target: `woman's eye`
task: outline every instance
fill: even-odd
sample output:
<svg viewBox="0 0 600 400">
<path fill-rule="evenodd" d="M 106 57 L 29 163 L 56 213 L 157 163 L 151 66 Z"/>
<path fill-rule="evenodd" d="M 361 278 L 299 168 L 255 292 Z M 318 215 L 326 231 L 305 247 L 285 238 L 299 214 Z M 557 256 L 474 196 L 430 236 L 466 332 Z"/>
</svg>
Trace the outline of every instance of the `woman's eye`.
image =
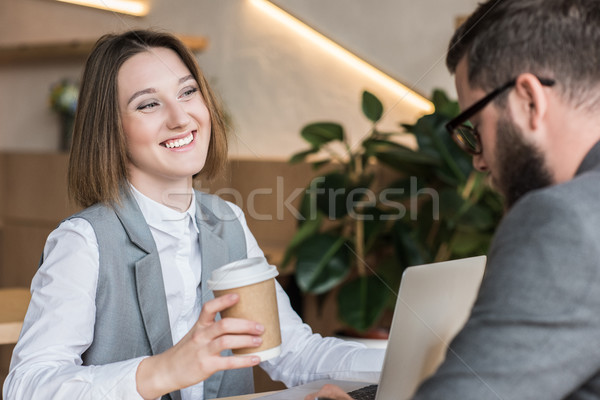
<svg viewBox="0 0 600 400">
<path fill-rule="evenodd" d="M 156 102 L 151 102 L 149 103 L 145 103 L 140 105 L 137 109 L 140 110 L 149 110 L 158 106 L 158 103 Z"/>
<path fill-rule="evenodd" d="M 198 88 L 194 87 L 192 87 L 184 90 L 181 96 L 182 97 L 189 97 L 191 96 L 198 91 Z"/>
</svg>

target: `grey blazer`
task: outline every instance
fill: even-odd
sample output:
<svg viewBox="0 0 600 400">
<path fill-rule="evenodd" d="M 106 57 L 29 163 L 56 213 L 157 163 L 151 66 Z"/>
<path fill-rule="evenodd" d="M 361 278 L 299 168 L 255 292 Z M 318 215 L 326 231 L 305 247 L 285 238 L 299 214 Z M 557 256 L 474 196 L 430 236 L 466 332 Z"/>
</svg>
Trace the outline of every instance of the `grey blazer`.
<svg viewBox="0 0 600 400">
<path fill-rule="evenodd" d="M 71 217 L 84 218 L 93 226 L 98 241 L 100 264 L 96 301 L 97 309 L 93 343 L 82 355 L 84 365 L 100 365 L 163 352 L 173 345 L 172 341 L 159 256 L 152 235 L 136 202 L 127 191 L 123 191 L 123 203 L 113 208 L 97 204 Z M 202 248 L 202 302 L 212 299 L 214 295 L 208 289 L 206 283 L 213 269 L 235 260 L 246 258 L 246 244 L 243 229 L 232 209 L 219 197 L 196 192 L 196 220 L 199 230 L 199 244 Z M 251 368 L 216 373 L 204 382 L 204 399 L 253 393 L 253 381 Z M 181 400 L 180 391 L 163 396 L 163 400 Z M 223 355 L 231 355 L 230 350 Z"/>
<path fill-rule="evenodd" d="M 486 272 L 478 298 L 467 324 L 451 344 L 446 360 L 435 374 L 422 385 L 414 399 L 531 399 L 539 400 L 564 399 L 600 399 L 600 142 L 589 151 L 572 181 L 531 192 L 518 201 L 508 213 L 499 227 L 490 250 Z"/>
</svg>

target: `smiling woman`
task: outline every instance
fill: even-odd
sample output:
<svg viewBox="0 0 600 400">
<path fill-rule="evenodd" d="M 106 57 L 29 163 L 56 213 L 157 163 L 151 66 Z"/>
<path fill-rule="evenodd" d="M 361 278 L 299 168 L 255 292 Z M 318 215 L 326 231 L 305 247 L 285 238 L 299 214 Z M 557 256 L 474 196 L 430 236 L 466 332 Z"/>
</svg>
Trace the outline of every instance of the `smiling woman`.
<svg viewBox="0 0 600 400">
<path fill-rule="evenodd" d="M 119 109 L 128 149 L 128 178 L 131 184 L 157 202 L 163 201 L 163 194 L 173 190 L 182 193 L 191 193 L 192 176 L 200 172 L 204 166 L 208 150 L 211 133 L 210 115 L 196 81 L 189 70 L 174 51 L 166 48 L 157 48 L 136 55 L 125 62 L 118 73 L 118 89 Z M 189 198 L 175 196 L 169 204 L 182 211 L 189 207 Z M 151 87 L 146 87 L 149 81 L 153 83 Z M 182 202 L 179 206 L 172 202 Z"/>
<path fill-rule="evenodd" d="M 185 138 L 198 129 L 208 129 L 208 133 L 203 134 L 202 141 L 208 140 L 209 153 L 206 146 L 197 146 L 196 151 L 188 153 L 190 158 L 196 156 L 201 158 L 199 166 L 188 166 L 208 178 L 216 177 L 223 169 L 227 158 L 226 129 L 220 108 L 194 57 L 181 41 L 169 35 L 155 34 L 151 36 L 138 30 L 121 36 L 106 36 L 98 42 L 87 63 L 83 78 L 75 129 L 73 148 L 69 163 L 69 184 L 70 194 L 83 208 L 98 203 L 109 203 L 119 199 L 123 179 L 131 179 L 130 174 L 137 174 L 136 157 L 131 156 L 142 152 L 138 140 L 159 140 L 153 150 L 156 155 L 166 152 L 164 147 L 159 147 L 162 141 Z M 147 129 L 154 134 L 153 138 L 140 137 L 136 132 Z M 173 152 L 161 155 L 162 165 L 176 161 L 164 157 Z M 89 142 L 96 145 L 95 154 L 90 155 Z M 119 46 L 128 47 L 125 54 Z M 128 146 L 127 141 L 133 141 L 135 145 Z M 157 199 L 158 194 L 154 193 L 150 198 Z M 183 190 L 180 182 L 176 191 Z M 181 122 L 190 125 L 182 127 Z"/>
<path fill-rule="evenodd" d="M 213 270 L 231 262 L 252 257 L 264 257 L 239 207 L 218 197 L 192 190 L 192 178 L 199 174 L 210 177 L 220 173 L 226 160 L 227 144 L 222 114 L 193 56 L 181 42 L 171 35 L 150 31 L 135 31 L 101 37 L 88 59 L 83 76 L 69 164 L 69 186 L 72 197 L 87 209 L 66 219 L 48 237 L 40 266 L 31 284 L 32 297 L 19 342 L 15 348 L 3 394 L 5 400 L 38 398 L 71 399 L 105 398 L 199 400 L 243 394 L 253 391 L 252 367 L 261 361 L 257 356 L 232 356 L 232 349 L 259 347 L 266 327 L 254 321 L 236 318 L 220 318 L 220 313 L 239 302 L 239 295 L 215 297 L 206 284 Z M 282 336 L 281 356 L 260 363 L 273 380 L 280 380 L 289 386 L 326 378 L 365 380 L 380 371 L 384 351 L 314 334 L 292 309 L 284 290 L 276 283 L 277 303 Z"/>
</svg>

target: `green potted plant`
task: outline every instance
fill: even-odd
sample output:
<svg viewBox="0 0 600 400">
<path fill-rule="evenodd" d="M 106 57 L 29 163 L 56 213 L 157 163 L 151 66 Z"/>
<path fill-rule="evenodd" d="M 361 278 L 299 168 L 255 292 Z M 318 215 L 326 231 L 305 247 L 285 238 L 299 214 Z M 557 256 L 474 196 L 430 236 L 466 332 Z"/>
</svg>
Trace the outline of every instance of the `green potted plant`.
<svg viewBox="0 0 600 400">
<path fill-rule="evenodd" d="M 302 201 L 298 228 L 286 251 L 282 264 L 284 268 L 295 260 L 295 280 L 303 292 L 317 295 L 322 300 L 337 291 L 338 319 L 354 331 L 364 332 L 377 325 L 386 309 L 393 308 L 402 272 L 408 266 L 482 254 L 486 252 L 503 208 L 500 196 L 486 185 L 485 176 L 473 169 L 470 157 L 454 144 L 444 127 L 445 123 L 459 112 L 458 103 L 450 100 L 443 91 L 435 90 L 432 97 L 435 108 L 434 113 L 422 117 L 413 125 L 404 124 L 399 132 L 382 132 L 377 128 L 383 113 L 383 105 L 375 95 L 366 91 L 362 93 L 362 113 L 373 123 L 370 132 L 360 144 L 352 148 L 340 124 L 333 122 L 311 123 L 302 129 L 301 134 L 311 147 L 294 155 L 290 163 L 309 162 L 322 173 L 312 180 Z M 406 135 L 413 135 L 418 145 L 417 150 L 404 145 L 400 139 Z"/>
</svg>

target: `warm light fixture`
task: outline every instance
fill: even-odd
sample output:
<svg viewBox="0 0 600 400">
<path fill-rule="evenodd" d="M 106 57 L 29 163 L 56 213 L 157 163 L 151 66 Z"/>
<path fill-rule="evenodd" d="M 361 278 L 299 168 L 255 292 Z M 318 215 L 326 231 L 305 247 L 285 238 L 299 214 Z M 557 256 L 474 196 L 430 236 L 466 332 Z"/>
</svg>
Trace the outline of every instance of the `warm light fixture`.
<svg viewBox="0 0 600 400">
<path fill-rule="evenodd" d="M 57 1 L 74 4 L 96 8 L 116 12 L 137 16 L 144 16 L 148 14 L 149 10 L 149 6 L 146 0 L 57 0 Z"/>
<path fill-rule="evenodd" d="M 282 9 L 267 0 L 250 0 L 253 4 L 272 17 L 292 29 L 297 33 L 325 50 L 336 57 L 377 82 L 386 87 L 420 110 L 425 113 L 430 113 L 434 111 L 434 107 L 432 103 L 423 96 L 408 88 L 393 78 L 373 66 L 338 44 L 315 30 Z"/>
</svg>

